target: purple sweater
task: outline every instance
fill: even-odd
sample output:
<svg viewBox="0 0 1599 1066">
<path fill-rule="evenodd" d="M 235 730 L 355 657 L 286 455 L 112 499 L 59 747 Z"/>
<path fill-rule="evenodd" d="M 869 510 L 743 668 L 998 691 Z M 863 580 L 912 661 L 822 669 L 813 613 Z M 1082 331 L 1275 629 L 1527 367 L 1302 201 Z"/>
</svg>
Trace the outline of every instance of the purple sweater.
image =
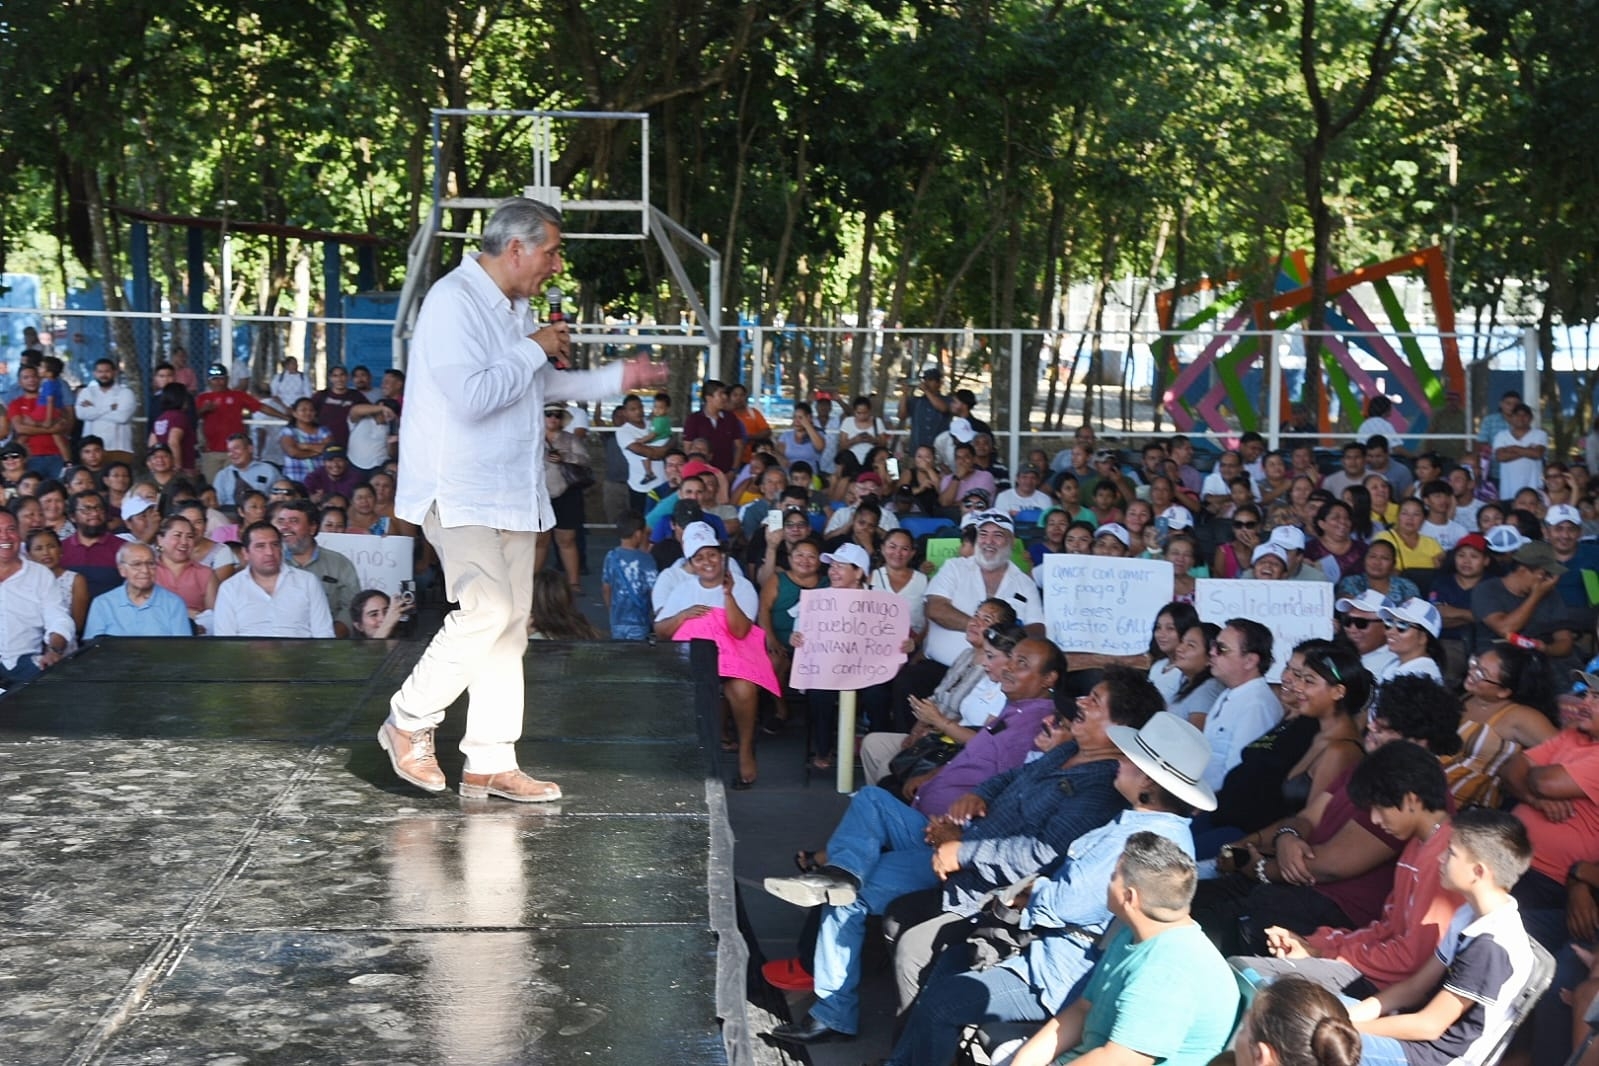
<svg viewBox="0 0 1599 1066">
<path fill-rule="evenodd" d="M 914 809 L 931 819 L 945 814 L 954 801 L 994 775 L 1021 765 L 1031 750 L 1044 721 L 1056 711 L 1054 700 L 1049 696 L 1008 702 L 992 724 L 978 731 L 960 752 L 920 789 L 913 804 Z"/>
</svg>

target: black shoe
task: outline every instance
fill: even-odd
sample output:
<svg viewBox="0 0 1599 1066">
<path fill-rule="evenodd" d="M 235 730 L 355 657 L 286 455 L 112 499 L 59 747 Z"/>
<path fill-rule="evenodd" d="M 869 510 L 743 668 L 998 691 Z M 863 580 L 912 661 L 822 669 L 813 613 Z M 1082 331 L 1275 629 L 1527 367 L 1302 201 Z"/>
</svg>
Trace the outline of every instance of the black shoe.
<svg viewBox="0 0 1599 1066">
<path fill-rule="evenodd" d="M 855 1035 L 834 1030 L 808 1015 L 799 1022 L 781 1024 L 773 1028 L 770 1035 L 776 1040 L 804 1044 L 820 1043 L 834 1039 L 849 1040 Z"/>
</svg>

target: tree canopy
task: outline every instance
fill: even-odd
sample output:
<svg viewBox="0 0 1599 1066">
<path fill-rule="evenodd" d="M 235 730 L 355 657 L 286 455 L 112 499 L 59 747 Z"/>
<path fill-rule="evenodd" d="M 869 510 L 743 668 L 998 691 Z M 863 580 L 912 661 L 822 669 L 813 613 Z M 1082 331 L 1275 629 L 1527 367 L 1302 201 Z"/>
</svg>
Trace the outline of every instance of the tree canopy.
<svg viewBox="0 0 1599 1066">
<path fill-rule="evenodd" d="M 882 309 L 891 325 L 1056 327 L 1063 290 L 1071 282 L 1239 275 L 1265 290 L 1276 255 L 1303 246 L 1344 267 L 1430 243 L 1446 247 L 1458 303 L 1498 309 L 1508 281 L 1534 298 L 1545 325 L 1590 321 L 1599 307 L 1599 25 L 1593 0 L 960 0 L 612 0 L 565 5 L 524 0 L 245 0 L 9 0 L 0 16 L 0 268 L 116 278 L 128 267 L 118 207 L 238 218 L 381 236 L 379 284 L 399 287 L 408 239 L 431 204 L 429 109 L 480 107 L 648 112 L 654 203 L 723 253 L 725 316 L 821 325 Z M 681 308 L 655 255 L 593 242 L 569 268 L 585 305 L 675 321 Z M 457 196 L 504 196 L 528 182 L 526 128 L 510 123 L 444 127 L 445 188 Z M 571 125 L 554 176 L 572 196 L 614 196 L 637 172 L 640 143 L 624 123 Z M 265 243 L 231 299 L 271 314 L 289 302 L 298 247 L 281 237 Z M 829 371 L 842 387 L 878 389 L 897 368 L 867 365 L 856 349 L 830 353 Z M 183 288 L 180 236 L 164 235 L 157 264 L 169 291 Z"/>
</svg>

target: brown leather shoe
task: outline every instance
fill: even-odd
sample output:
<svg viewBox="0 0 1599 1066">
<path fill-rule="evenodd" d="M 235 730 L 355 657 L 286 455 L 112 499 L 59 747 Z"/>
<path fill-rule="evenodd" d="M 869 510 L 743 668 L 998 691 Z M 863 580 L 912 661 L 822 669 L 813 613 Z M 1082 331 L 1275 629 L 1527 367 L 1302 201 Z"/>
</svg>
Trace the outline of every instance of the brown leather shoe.
<svg viewBox="0 0 1599 1066">
<path fill-rule="evenodd" d="M 425 791 L 441 792 L 447 789 L 447 780 L 436 759 L 434 751 L 434 729 L 423 729 L 406 734 L 387 721 L 380 728 L 377 738 L 380 745 L 389 755 L 394 772 L 402 779 Z"/>
<path fill-rule="evenodd" d="M 524 803 L 548 802 L 562 799 L 562 792 L 558 785 L 530 777 L 518 769 L 492 774 L 463 773 L 459 790 L 461 797 L 469 799 L 483 799 L 493 796 Z"/>
</svg>

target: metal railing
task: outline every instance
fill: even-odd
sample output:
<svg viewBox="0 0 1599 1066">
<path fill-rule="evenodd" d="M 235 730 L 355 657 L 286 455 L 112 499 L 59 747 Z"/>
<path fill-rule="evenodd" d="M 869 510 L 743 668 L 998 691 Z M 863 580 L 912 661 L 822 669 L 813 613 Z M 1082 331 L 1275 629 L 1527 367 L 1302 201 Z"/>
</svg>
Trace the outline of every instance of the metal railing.
<svg viewBox="0 0 1599 1066">
<path fill-rule="evenodd" d="M 784 426 L 799 388 L 807 399 L 825 387 L 847 405 L 856 339 L 861 341 L 869 392 L 935 364 L 945 371 L 945 393 L 967 386 L 979 395 L 979 410 L 1008 414 L 995 435 L 1013 468 L 1029 447 L 1055 442 L 1083 421 L 1089 392 L 1098 400 L 1085 414 L 1098 430 L 1127 442 L 1177 432 L 1166 397 L 1157 393 L 1156 344 L 1169 343 L 1179 366 L 1187 366 L 1211 344 L 1263 339 L 1251 330 L 1194 333 L 1126 330 L 1096 334 L 1015 329 L 886 329 L 819 328 L 748 324 L 739 325 L 736 364 L 722 365 L 731 344 L 708 352 L 700 330 L 653 323 L 575 323 L 572 340 L 581 365 L 637 351 L 689 350 L 706 375 L 749 383 L 752 396 L 777 426 Z M 172 311 L 146 313 L 0 307 L 0 390 L 14 391 L 22 324 L 59 332 L 53 348 L 67 363 L 69 381 L 88 381 L 93 362 L 107 353 L 147 381 L 151 367 L 167 353 L 180 323 L 191 336 L 198 327 L 211 332 L 231 323 L 244 332 L 232 369 L 248 365 L 256 382 L 265 381 L 282 355 L 301 357 L 308 370 L 365 362 L 376 374 L 389 365 L 380 358 L 355 355 L 354 329 L 326 330 L 327 325 L 370 329 L 385 350 L 395 322 L 386 318 L 237 315 L 227 317 Z M 1325 334 L 1342 342 L 1375 336 L 1394 346 L 1407 339 L 1433 352 L 1451 337 L 1501 382 L 1513 379 L 1525 396 L 1538 395 L 1538 348 L 1535 330 L 1508 332 Z M 1327 440 L 1327 434 L 1285 432 L 1281 401 L 1285 376 L 1303 372 L 1290 364 L 1305 334 L 1296 331 L 1266 336 L 1271 348 L 1288 356 L 1250 374 L 1259 427 L 1273 447 L 1306 437 Z M 1466 429 L 1458 433 L 1404 434 L 1410 439 L 1468 441 L 1486 403 L 1475 394 L 1481 373 L 1465 374 Z M 106 322 L 117 317 L 142 325 L 133 353 L 119 352 Z M 1226 444 L 1244 428 L 1235 418 L 1223 426 L 1201 425 L 1182 430 L 1192 438 Z M 1032 401 L 1023 412 L 1023 356 L 1037 351 Z M 876 413 L 893 429 L 898 403 L 892 389 L 885 389 Z M 1371 375 L 1392 381 L 1396 376 L 1373 358 L 1358 360 Z M 297 326 L 303 330 L 305 347 L 289 351 L 286 336 Z M 199 373 L 208 348 L 190 344 Z M 342 343 L 338 350 L 326 350 L 325 339 L 335 333 Z M 1055 406 L 1049 406 L 1051 374 L 1055 374 Z M 106 338 L 97 344 L 82 339 L 91 332 Z M 86 323 L 101 323 L 97 331 L 85 331 Z M 268 356 L 270 370 L 255 364 Z"/>
</svg>

